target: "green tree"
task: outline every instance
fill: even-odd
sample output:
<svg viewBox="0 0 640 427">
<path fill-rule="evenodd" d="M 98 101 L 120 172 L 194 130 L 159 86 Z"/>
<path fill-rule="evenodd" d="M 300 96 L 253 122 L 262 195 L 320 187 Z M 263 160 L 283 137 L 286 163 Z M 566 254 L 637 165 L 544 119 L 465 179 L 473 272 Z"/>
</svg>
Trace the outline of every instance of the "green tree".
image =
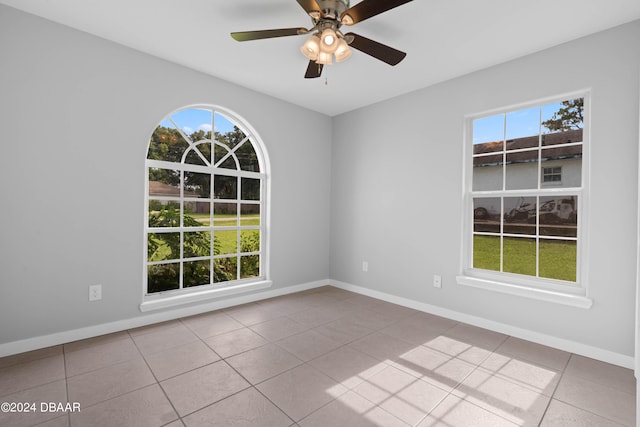
<svg viewBox="0 0 640 427">
<path fill-rule="evenodd" d="M 576 129 L 581 129 L 583 126 L 583 120 L 584 98 L 578 98 L 576 99 L 562 101 L 560 109 L 554 113 L 551 119 L 542 122 L 542 125 L 549 129 L 551 131 L 564 131 Z"/>
</svg>

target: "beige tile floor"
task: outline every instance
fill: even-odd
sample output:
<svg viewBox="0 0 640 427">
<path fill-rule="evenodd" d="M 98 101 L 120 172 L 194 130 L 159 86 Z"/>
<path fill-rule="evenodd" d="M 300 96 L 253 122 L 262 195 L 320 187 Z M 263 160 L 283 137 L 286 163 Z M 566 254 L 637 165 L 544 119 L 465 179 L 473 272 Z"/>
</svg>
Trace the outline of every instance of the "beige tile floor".
<svg viewBox="0 0 640 427">
<path fill-rule="evenodd" d="M 630 370 L 331 287 L 325 287 L 255 303 L 12 356 L 0 359 L 0 402 L 36 404 L 35 412 L 23 413 L 0 412 L 0 426 L 88 426 L 93 427 L 190 426 L 420 426 L 635 426 L 635 378 Z M 80 412 L 49 410 L 48 402 L 80 404 Z"/>
</svg>

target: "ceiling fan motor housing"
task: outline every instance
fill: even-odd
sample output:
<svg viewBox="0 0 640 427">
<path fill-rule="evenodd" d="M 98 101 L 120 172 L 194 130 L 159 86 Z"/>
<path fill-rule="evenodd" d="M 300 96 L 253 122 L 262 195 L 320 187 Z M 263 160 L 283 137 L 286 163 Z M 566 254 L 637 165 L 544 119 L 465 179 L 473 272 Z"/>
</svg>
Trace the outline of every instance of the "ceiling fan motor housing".
<svg viewBox="0 0 640 427">
<path fill-rule="evenodd" d="M 324 19 L 331 19 L 340 22 L 340 17 L 343 12 L 349 8 L 349 0 L 316 0 L 316 2 L 322 11 Z M 315 25 L 319 20 L 319 16 L 318 18 L 312 17 Z"/>
</svg>

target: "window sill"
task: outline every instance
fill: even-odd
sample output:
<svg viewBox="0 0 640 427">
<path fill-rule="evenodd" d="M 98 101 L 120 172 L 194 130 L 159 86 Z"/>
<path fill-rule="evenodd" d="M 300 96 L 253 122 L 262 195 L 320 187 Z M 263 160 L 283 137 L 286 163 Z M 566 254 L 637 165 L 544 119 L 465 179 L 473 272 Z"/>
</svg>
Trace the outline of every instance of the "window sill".
<svg viewBox="0 0 640 427">
<path fill-rule="evenodd" d="M 175 295 L 163 296 L 153 296 L 149 297 L 139 305 L 142 312 L 157 310 L 192 303 L 218 298 L 268 288 L 272 286 L 272 281 L 268 280 L 248 283 L 221 288 L 204 290 Z"/>
<path fill-rule="evenodd" d="M 492 280 L 466 276 L 456 276 L 456 280 L 458 284 L 488 290 L 549 302 L 587 309 L 592 308 L 593 300 L 585 296 L 540 289 L 536 289 L 518 285 L 508 284 Z"/>
</svg>

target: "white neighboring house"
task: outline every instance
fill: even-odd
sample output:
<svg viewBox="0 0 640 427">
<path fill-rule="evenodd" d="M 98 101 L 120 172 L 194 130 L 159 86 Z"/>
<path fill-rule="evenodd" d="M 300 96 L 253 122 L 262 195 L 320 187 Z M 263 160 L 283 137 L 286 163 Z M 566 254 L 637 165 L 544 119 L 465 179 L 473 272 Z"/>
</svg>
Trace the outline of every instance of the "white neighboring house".
<svg viewBox="0 0 640 427">
<path fill-rule="evenodd" d="M 500 189 L 502 184 L 502 167 L 496 167 L 506 163 L 506 175 L 505 182 L 506 190 L 528 189 L 537 188 L 538 172 L 539 163 L 541 163 L 540 188 L 561 187 L 568 188 L 581 186 L 581 170 L 582 145 L 577 143 L 582 143 L 582 129 L 578 129 L 541 135 L 541 144 L 539 148 L 539 136 L 534 136 L 507 140 L 503 152 L 503 141 L 489 142 L 474 145 L 474 167 L 473 174 L 474 190 L 493 190 Z"/>
<path fill-rule="evenodd" d="M 554 188 L 576 188 L 581 186 L 582 168 L 582 129 L 565 131 L 501 141 L 481 143 L 473 146 L 474 155 L 473 162 L 473 186 L 475 191 L 492 190 L 508 190 L 520 190 Z M 576 208 L 572 199 L 558 199 L 554 201 L 541 199 L 541 214 L 547 210 L 566 222 L 575 222 Z M 501 209 L 499 199 L 483 199 L 482 207 L 474 211 L 475 219 L 500 216 Z M 514 209 L 523 211 L 528 209 L 534 217 L 536 205 L 523 198 L 516 206 L 504 206 L 505 214 Z"/>
</svg>

